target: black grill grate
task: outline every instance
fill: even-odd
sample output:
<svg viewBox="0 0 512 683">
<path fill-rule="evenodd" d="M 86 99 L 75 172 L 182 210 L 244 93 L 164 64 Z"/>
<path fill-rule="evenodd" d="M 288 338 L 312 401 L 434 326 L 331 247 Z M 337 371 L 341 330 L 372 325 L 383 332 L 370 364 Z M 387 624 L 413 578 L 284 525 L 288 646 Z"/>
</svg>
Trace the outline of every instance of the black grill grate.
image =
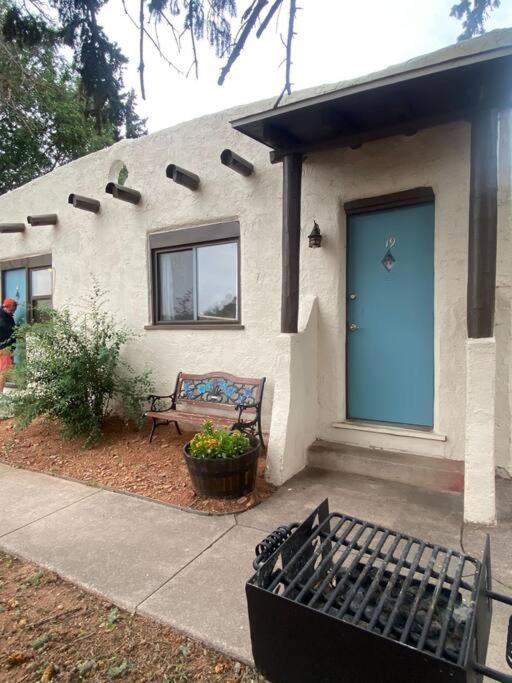
<svg viewBox="0 0 512 683">
<path fill-rule="evenodd" d="M 478 591 L 481 563 L 473 558 L 442 546 L 434 544 L 343 514 L 331 513 L 319 523 L 292 554 L 278 559 L 264 581 L 266 590 L 347 622 L 436 656 L 450 663 L 464 664 Z"/>
</svg>

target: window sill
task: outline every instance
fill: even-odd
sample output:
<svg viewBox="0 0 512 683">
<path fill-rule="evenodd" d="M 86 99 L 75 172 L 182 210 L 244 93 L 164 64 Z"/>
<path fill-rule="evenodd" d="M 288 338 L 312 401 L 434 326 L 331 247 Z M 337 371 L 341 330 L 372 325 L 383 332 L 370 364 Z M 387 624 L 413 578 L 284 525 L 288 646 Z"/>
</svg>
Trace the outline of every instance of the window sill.
<svg viewBox="0 0 512 683">
<path fill-rule="evenodd" d="M 207 323 L 205 324 L 169 324 L 147 325 L 143 328 L 146 330 L 244 330 L 245 326 L 239 323 L 213 324 Z"/>
</svg>

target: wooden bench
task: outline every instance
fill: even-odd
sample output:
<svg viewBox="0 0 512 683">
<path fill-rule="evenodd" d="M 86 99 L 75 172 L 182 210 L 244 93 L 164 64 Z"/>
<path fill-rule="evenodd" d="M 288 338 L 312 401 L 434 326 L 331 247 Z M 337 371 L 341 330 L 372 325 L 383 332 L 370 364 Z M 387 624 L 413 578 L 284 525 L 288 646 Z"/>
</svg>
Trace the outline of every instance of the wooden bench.
<svg viewBox="0 0 512 683">
<path fill-rule="evenodd" d="M 151 444 L 157 426 L 174 423 L 180 435 L 179 421 L 202 423 L 206 420 L 211 420 L 215 425 L 235 429 L 259 436 L 262 446 L 264 442 L 261 425 L 261 406 L 266 378 L 259 379 L 239 377 L 223 372 L 213 372 L 202 374 L 192 374 L 180 372 L 177 377 L 175 390 L 172 394 L 163 396 L 151 395 L 147 399 L 151 401 L 150 409 L 144 415 L 152 420 L 152 427 L 149 440 Z M 195 413 L 186 407 L 194 406 L 200 409 Z"/>
</svg>

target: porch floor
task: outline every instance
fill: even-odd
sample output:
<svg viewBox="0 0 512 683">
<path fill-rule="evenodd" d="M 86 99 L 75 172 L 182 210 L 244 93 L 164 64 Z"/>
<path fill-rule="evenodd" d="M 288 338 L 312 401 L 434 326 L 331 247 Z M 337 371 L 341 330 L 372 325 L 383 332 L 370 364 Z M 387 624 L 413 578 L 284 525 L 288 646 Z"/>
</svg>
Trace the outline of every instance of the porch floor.
<svg viewBox="0 0 512 683">
<path fill-rule="evenodd" d="M 266 534 L 280 524 L 302 519 L 327 496 L 332 510 L 343 512 L 456 548 L 460 548 L 460 521 L 462 517 L 462 498 L 460 494 L 430 492 L 403 484 L 316 469 L 307 469 L 289 481 L 271 498 L 259 506 L 237 516 L 212 517 L 185 512 L 149 500 L 103 490 L 41 474 L 11 468 L 0 464 L 0 548 L 53 569 L 61 575 L 130 609 L 151 616 L 235 657 L 250 662 L 251 651 L 244 586 L 251 573 L 255 546 Z M 495 581 L 494 589 L 512 595 L 512 481 L 498 480 L 499 524 L 491 531 L 493 576 L 508 588 Z M 487 664 L 507 672 L 504 654 L 506 632 L 510 610 L 496 605 Z M 468 528 L 464 532 L 465 551 L 481 558 L 485 536 L 485 530 Z"/>
</svg>

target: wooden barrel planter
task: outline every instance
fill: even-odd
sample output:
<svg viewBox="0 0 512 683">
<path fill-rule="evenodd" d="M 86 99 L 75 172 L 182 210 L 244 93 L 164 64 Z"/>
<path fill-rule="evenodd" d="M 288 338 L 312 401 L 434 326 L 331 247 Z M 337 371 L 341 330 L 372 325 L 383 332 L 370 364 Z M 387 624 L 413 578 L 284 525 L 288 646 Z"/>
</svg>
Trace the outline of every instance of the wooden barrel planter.
<svg viewBox="0 0 512 683">
<path fill-rule="evenodd" d="M 189 444 L 185 445 L 183 449 L 184 456 L 191 479 L 193 488 L 199 496 L 219 498 L 239 498 L 252 492 L 256 486 L 257 465 L 260 443 L 256 437 L 250 437 L 251 448 L 241 455 L 231 458 L 215 458 L 211 459 L 192 457 L 189 453 Z"/>
</svg>

